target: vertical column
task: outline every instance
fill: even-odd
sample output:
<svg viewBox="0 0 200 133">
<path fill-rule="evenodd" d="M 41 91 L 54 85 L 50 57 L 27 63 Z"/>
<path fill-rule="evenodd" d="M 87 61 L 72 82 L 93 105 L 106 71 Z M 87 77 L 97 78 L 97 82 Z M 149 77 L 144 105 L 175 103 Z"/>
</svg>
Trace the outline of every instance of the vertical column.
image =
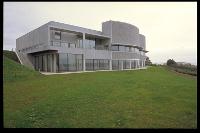
<svg viewBox="0 0 200 133">
<path fill-rule="evenodd" d="M 130 64 L 129 69 L 131 69 L 131 60 L 129 60 L 129 66 Z"/>
<path fill-rule="evenodd" d="M 109 70 L 112 70 L 112 60 L 109 60 Z"/>
<path fill-rule="evenodd" d="M 46 54 L 42 55 L 45 57 L 43 57 L 44 65 L 44 71 L 47 72 L 47 55 Z"/>
<path fill-rule="evenodd" d="M 144 61 L 142 59 L 142 67 L 144 67 Z"/>
<path fill-rule="evenodd" d="M 87 70 L 86 69 L 85 58 L 85 50 L 84 50 L 83 54 L 83 71 Z M 85 49 L 85 33 L 83 33 L 83 50 L 84 48 Z"/>
<path fill-rule="evenodd" d="M 56 54 L 53 54 L 54 58 L 53 57 L 54 61 L 53 59 L 53 66 L 54 64 L 53 69 L 54 69 L 53 72 L 56 72 L 56 60 L 57 62 Z"/>
<path fill-rule="evenodd" d="M 123 60 L 121 60 L 121 70 L 123 70 Z"/>
</svg>

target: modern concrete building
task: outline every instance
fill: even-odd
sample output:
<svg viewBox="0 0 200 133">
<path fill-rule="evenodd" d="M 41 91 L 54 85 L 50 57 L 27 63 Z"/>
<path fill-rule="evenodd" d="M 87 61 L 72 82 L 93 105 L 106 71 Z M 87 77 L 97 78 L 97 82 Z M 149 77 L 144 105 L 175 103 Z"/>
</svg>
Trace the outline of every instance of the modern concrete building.
<svg viewBox="0 0 200 133">
<path fill-rule="evenodd" d="M 51 72 L 79 71 L 111 70 L 116 70 L 133 69 L 145 67 L 146 52 L 145 36 L 139 33 L 139 29 L 135 26 L 130 24 L 116 21 L 107 21 L 102 23 L 102 31 L 98 31 L 80 27 L 51 21 L 38 28 L 16 39 L 16 52 L 19 58 L 21 63 L 38 71 Z"/>
</svg>

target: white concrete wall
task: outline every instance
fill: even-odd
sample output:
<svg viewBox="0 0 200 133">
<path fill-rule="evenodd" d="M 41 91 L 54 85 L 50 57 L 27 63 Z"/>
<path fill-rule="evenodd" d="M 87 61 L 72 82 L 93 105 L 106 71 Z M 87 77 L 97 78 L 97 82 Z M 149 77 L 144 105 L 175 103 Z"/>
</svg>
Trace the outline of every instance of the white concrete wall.
<svg viewBox="0 0 200 133">
<path fill-rule="evenodd" d="M 30 47 L 38 44 L 47 45 L 48 45 L 48 25 L 46 24 L 42 26 L 22 36 L 16 39 L 16 50 L 22 50 L 24 48 Z"/>
</svg>

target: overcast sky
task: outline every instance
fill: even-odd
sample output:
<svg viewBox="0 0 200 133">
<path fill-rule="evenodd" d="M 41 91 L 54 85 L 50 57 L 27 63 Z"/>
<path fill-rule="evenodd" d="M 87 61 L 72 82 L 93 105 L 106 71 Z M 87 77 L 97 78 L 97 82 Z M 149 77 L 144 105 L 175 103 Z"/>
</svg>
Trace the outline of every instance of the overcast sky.
<svg viewBox="0 0 200 133">
<path fill-rule="evenodd" d="M 197 64 L 197 2 L 125 2 L 57 2 L 4 2 L 3 25 L 4 30 L 3 37 L 3 49 L 8 50 L 15 49 L 16 45 L 16 38 L 17 38 L 34 29 L 50 21 L 55 21 L 101 31 L 102 22 L 110 20 L 130 23 L 138 27 L 140 31 L 140 33 L 146 36 L 146 48 L 149 52 L 147 54 L 153 63 L 162 63 L 172 58 L 177 62 L 189 62 L 193 64 Z"/>
</svg>

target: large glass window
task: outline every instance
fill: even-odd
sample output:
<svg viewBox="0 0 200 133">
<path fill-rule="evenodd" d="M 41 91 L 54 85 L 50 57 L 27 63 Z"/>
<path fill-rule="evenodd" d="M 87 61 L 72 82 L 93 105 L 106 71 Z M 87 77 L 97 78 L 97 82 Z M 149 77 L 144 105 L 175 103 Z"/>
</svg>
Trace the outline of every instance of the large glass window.
<svg viewBox="0 0 200 133">
<path fill-rule="evenodd" d="M 39 56 L 35 56 L 35 69 L 38 70 L 39 70 Z"/>
<path fill-rule="evenodd" d="M 135 48 L 135 52 L 138 53 L 139 53 L 139 49 L 137 48 Z"/>
<path fill-rule="evenodd" d="M 91 59 L 86 59 L 85 62 L 86 66 L 86 70 L 90 71 L 93 70 L 94 70 L 93 60 Z"/>
<path fill-rule="evenodd" d="M 59 71 L 68 71 L 68 60 L 67 60 L 68 58 L 67 54 L 63 53 L 64 54 L 59 54 Z"/>
<path fill-rule="evenodd" d="M 115 70 L 119 70 L 120 68 L 119 60 L 112 60 L 112 69 Z"/>
<path fill-rule="evenodd" d="M 125 51 L 125 46 L 119 46 L 119 51 Z"/>
<path fill-rule="evenodd" d="M 76 44 L 72 43 L 69 43 L 69 48 L 76 48 Z"/>
<path fill-rule="evenodd" d="M 68 43 L 66 42 L 61 42 L 61 46 L 64 47 L 68 47 Z"/>
<path fill-rule="evenodd" d="M 124 60 L 123 63 L 123 69 L 130 69 L 130 63 L 129 65 L 130 61 L 126 60 Z"/>
<path fill-rule="evenodd" d="M 83 40 L 78 39 L 77 42 L 77 48 L 83 48 Z"/>
<path fill-rule="evenodd" d="M 42 56 L 43 60 L 43 64 L 42 71 L 47 71 L 47 60 L 46 55 L 44 55 Z"/>
<path fill-rule="evenodd" d="M 61 32 L 57 31 L 56 30 L 54 38 L 57 40 L 61 40 Z"/>
<path fill-rule="evenodd" d="M 60 42 L 56 41 L 53 41 L 53 46 L 60 46 L 61 45 Z"/>
<path fill-rule="evenodd" d="M 85 48 L 90 49 L 95 49 L 95 40 L 91 40 L 87 39 L 85 41 Z"/>
<path fill-rule="evenodd" d="M 59 70 L 60 72 L 65 71 L 79 71 L 83 70 L 83 56 L 79 54 L 74 54 L 64 53 L 60 53 L 59 56 Z"/>
<path fill-rule="evenodd" d="M 99 61 L 98 60 L 94 60 L 93 64 L 94 62 L 94 70 L 99 70 Z"/>
<path fill-rule="evenodd" d="M 53 65 L 52 60 L 52 54 L 48 54 L 47 57 L 47 70 L 48 72 L 52 72 L 53 69 L 52 68 Z"/>
<path fill-rule="evenodd" d="M 76 56 L 73 54 L 68 54 L 68 61 L 69 71 L 76 71 Z"/>
<path fill-rule="evenodd" d="M 76 55 L 76 68 L 77 66 L 76 70 L 79 71 L 83 70 L 83 55 Z"/>
<path fill-rule="evenodd" d="M 112 46 L 112 51 L 119 51 L 119 46 L 118 45 L 116 46 Z"/>
<path fill-rule="evenodd" d="M 43 71 L 42 68 L 43 63 L 42 65 L 43 62 L 42 59 L 42 55 L 40 55 L 39 58 L 39 70 L 42 71 Z"/>
<path fill-rule="evenodd" d="M 132 60 L 131 63 L 131 69 L 132 69 L 136 68 L 136 64 L 134 60 Z"/>
<path fill-rule="evenodd" d="M 126 52 L 129 52 L 129 46 L 126 46 L 125 49 Z"/>
</svg>

